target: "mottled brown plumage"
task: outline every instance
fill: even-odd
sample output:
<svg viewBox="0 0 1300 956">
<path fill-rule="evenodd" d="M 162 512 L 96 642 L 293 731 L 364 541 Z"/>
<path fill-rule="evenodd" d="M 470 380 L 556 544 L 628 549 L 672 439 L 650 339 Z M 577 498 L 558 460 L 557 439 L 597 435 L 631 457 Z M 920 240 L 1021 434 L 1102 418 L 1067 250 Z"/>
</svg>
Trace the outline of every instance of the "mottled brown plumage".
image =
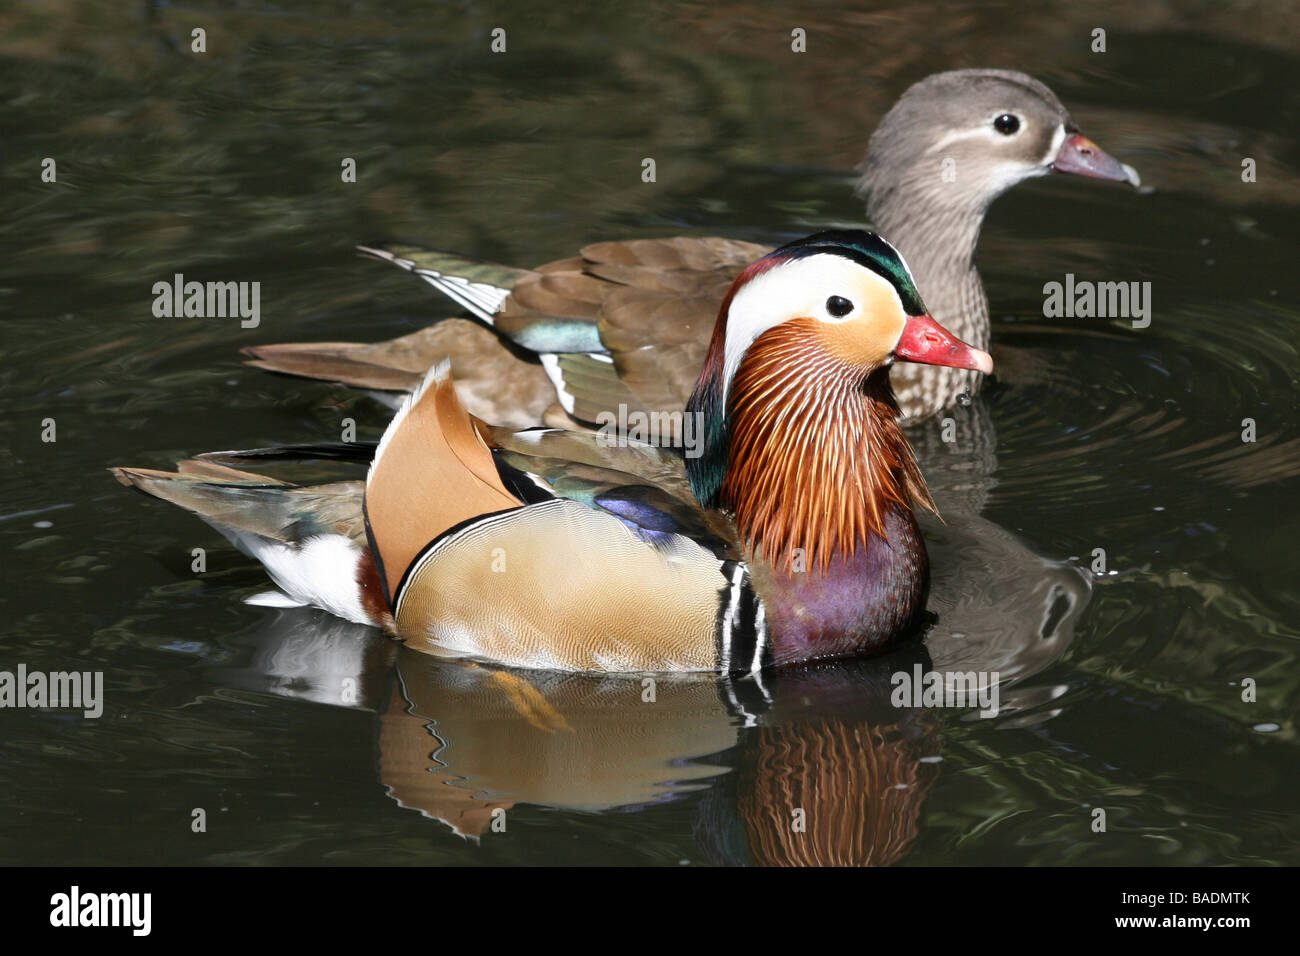
<svg viewBox="0 0 1300 956">
<path fill-rule="evenodd" d="M 247 347 L 244 352 L 254 367 L 299 377 L 331 381 L 373 391 L 395 409 L 403 396 L 418 387 L 428 369 L 439 361 L 449 360 L 456 376 L 460 398 L 472 415 L 500 425 L 525 427 L 542 421 L 549 406 L 555 402 L 554 387 L 536 360 L 524 357 L 479 322 L 460 318 L 449 318 L 397 339 L 371 344 L 343 342 L 295 343 Z"/>
</svg>

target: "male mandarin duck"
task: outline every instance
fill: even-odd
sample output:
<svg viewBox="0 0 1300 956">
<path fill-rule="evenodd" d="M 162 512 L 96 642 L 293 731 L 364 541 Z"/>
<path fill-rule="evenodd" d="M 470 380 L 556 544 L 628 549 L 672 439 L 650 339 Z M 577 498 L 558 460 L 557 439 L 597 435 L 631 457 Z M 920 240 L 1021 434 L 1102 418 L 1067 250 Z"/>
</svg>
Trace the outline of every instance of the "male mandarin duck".
<svg viewBox="0 0 1300 956">
<path fill-rule="evenodd" d="M 741 269 L 771 248 L 724 238 L 681 237 L 599 243 L 585 247 L 578 256 L 527 271 L 414 248 L 364 249 L 422 277 L 497 332 L 464 320 L 446 320 L 416 333 L 378 344 L 320 343 L 260 346 L 247 349 L 254 366 L 386 392 L 411 391 L 434 362 L 448 356 L 469 411 L 500 424 L 562 423 L 555 396 L 570 417 L 589 424 L 604 410 L 680 411 L 690 396 L 722 298 Z M 911 86 L 885 116 L 870 141 L 857 190 L 867 198 L 868 219 L 907 259 L 936 319 L 961 339 L 980 349 L 989 348 L 988 306 L 973 257 L 984 214 L 994 199 L 1017 182 L 1054 172 L 1137 184 L 1137 175 L 1078 132 L 1066 109 L 1048 87 L 1021 72 L 981 69 L 936 73 Z M 908 365 L 896 368 L 892 378 L 901 410 L 909 422 L 935 414 L 978 388 L 979 378 L 966 369 Z"/>
<path fill-rule="evenodd" d="M 888 375 L 894 360 L 991 373 L 990 356 L 953 337 L 928 315 L 906 265 L 893 247 L 870 232 L 824 232 L 783 246 L 746 267 L 726 292 L 686 413 L 699 423 L 698 443 L 681 450 L 571 430 L 490 426 L 465 411 L 445 362 L 435 367 L 394 418 L 377 447 L 366 481 L 301 488 L 205 461 L 183 462 L 176 473 L 115 468 L 118 479 L 194 511 L 263 563 L 283 592 L 280 603 L 317 605 L 347 619 L 383 627 L 417 649 L 529 668 L 592 671 L 707 671 L 749 674 L 765 666 L 879 652 L 916 630 L 923 611 L 929 562 L 911 505 L 933 506 L 897 415 Z"/>
</svg>

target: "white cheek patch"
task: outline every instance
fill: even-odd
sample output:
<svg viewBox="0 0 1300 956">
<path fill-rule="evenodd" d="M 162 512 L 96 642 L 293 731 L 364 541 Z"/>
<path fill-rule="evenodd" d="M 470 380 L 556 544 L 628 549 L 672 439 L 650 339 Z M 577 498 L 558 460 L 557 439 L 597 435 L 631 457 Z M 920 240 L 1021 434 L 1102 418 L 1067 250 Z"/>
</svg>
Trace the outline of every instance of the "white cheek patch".
<svg viewBox="0 0 1300 956">
<path fill-rule="evenodd" d="M 791 319 L 807 316 L 832 324 L 839 324 L 861 317 L 863 305 L 875 299 L 869 292 L 875 284 L 884 286 L 900 312 L 904 311 L 897 292 L 887 279 L 843 256 L 824 252 L 775 266 L 740 289 L 733 299 L 728 313 L 723 370 L 723 397 L 724 406 L 730 385 L 748 349 L 762 334 Z M 854 303 L 854 309 L 843 317 L 830 316 L 826 308 L 826 300 L 835 294 L 844 297 Z"/>
</svg>

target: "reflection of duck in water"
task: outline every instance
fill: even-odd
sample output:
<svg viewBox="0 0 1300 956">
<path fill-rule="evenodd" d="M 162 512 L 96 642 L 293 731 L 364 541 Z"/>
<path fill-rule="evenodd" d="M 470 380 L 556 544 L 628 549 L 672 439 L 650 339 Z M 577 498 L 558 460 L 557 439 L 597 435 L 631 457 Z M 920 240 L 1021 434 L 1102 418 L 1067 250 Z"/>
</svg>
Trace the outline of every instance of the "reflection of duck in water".
<svg viewBox="0 0 1300 956">
<path fill-rule="evenodd" d="M 698 814 L 697 840 L 718 862 L 884 864 L 900 858 L 917 831 L 920 808 L 938 767 L 921 759 L 938 752 L 932 722 L 920 711 L 890 705 L 890 675 L 921 659 L 914 651 L 866 661 L 785 670 L 756 680 L 723 681 L 703 676 L 645 678 L 511 671 L 461 662 L 438 662 L 403 651 L 397 664 L 398 681 L 381 717 L 379 764 L 382 782 L 397 803 L 444 823 L 463 836 L 488 837 L 495 815 L 521 804 L 580 811 L 636 810 L 708 790 Z"/>
<path fill-rule="evenodd" d="M 933 667 L 918 647 L 879 659 L 833 665 L 813 665 L 781 673 L 771 685 L 771 707 L 730 756 L 733 773 L 719 779 L 701 801 L 695 828 L 696 839 L 712 862 L 731 865 L 793 866 L 816 865 L 891 865 L 904 857 L 918 833 L 924 802 L 939 771 L 937 721 L 922 710 L 891 705 L 892 675 L 920 666 Z"/>
<path fill-rule="evenodd" d="M 515 671 L 467 662 L 441 661 L 377 640 L 373 630 L 297 608 L 270 616 L 258 630 L 234 641 L 248 648 L 242 667 L 222 666 L 217 679 L 240 687 L 378 712 L 379 781 L 395 802 L 469 837 L 491 839 L 495 812 L 530 806 L 582 812 L 641 811 L 674 800 L 697 801 L 694 834 L 706 857 L 716 862 L 762 864 L 890 864 L 904 857 L 919 828 L 925 799 L 939 771 L 939 720 L 924 710 L 892 705 L 893 675 L 920 666 L 929 670 L 998 670 L 1017 675 L 1002 687 L 1003 708 L 1016 683 L 1046 663 L 1034 638 L 1018 659 L 1010 647 L 945 635 L 936 645 L 965 656 L 931 657 L 923 645 L 910 644 L 884 657 L 786 669 L 732 682 L 703 675 L 658 676 L 650 686 L 639 676 Z"/>
<path fill-rule="evenodd" d="M 726 769 L 701 761 L 736 744 L 736 724 L 715 679 L 701 676 L 655 677 L 651 686 L 634 677 L 516 671 L 465 662 L 437 662 L 403 651 L 398 662 L 398 681 L 381 717 L 379 767 L 382 782 L 397 803 L 445 823 L 463 837 L 487 834 L 493 811 L 524 804 L 590 812 L 646 807 L 699 788 Z"/>
</svg>

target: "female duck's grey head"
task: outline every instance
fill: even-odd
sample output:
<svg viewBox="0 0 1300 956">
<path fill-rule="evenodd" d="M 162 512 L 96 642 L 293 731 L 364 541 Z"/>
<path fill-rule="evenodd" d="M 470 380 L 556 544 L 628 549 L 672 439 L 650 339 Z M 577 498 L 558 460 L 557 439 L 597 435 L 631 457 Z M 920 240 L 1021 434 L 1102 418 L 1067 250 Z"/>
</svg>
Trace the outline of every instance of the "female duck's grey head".
<svg viewBox="0 0 1300 956">
<path fill-rule="evenodd" d="M 1054 171 L 1136 184 L 1136 172 L 1119 163 L 1079 133 L 1066 109 L 1050 89 L 1028 75 L 1012 71 L 982 69 L 951 71 L 932 75 L 911 86 L 883 119 L 871 138 L 858 191 L 868 197 L 868 215 L 882 227 L 897 215 L 907 215 L 906 207 L 919 205 L 981 213 L 1003 191 L 1022 180 Z"/>
</svg>

